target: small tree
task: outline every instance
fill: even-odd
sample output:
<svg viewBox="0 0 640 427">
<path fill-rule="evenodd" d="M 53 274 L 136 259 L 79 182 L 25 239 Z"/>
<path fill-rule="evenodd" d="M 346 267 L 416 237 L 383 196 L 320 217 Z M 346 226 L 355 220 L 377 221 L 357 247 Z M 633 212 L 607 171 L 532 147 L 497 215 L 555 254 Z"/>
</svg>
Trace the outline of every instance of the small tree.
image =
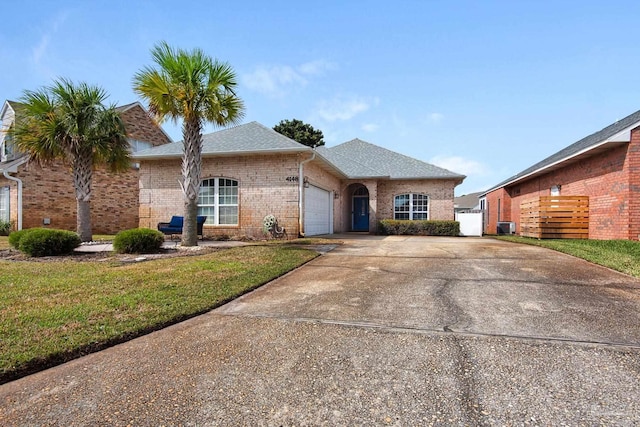
<svg viewBox="0 0 640 427">
<path fill-rule="evenodd" d="M 201 179 L 202 157 L 202 129 L 205 123 L 209 122 L 221 127 L 238 123 L 244 115 L 244 104 L 235 92 L 237 84 L 236 74 L 229 64 L 215 60 L 198 48 L 191 51 L 171 48 L 166 42 L 161 42 L 152 49 L 152 56 L 158 68 L 146 67 L 134 76 L 134 91 L 148 102 L 150 111 L 161 121 L 168 118 L 176 122 L 182 118 L 183 148 L 181 187 L 184 201 L 184 221 L 181 245 L 186 246 L 197 246 L 197 205 Z"/>
<path fill-rule="evenodd" d="M 322 131 L 314 129 L 311 125 L 303 122 L 300 120 L 295 119 L 291 120 L 283 120 L 273 128 L 277 132 L 290 138 L 301 144 L 311 147 L 323 146 L 325 144 Z"/>
<path fill-rule="evenodd" d="M 61 160 L 70 165 L 73 177 L 77 207 L 77 232 L 82 241 L 91 241 L 92 235 L 90 205 L 94 164 L 107 165 L 113 171 L 123 171 L 130 168 L 129 145 L 124 124 L 114 105 L 107 107 L 103 104 L 107 96 L 102 88 L 81 83 L 77 85 L 66 79 L 59 79 L 52 86 L 33 91 L 26 91 L 20 100 L 23 104 L 16 118 L 15 143 L 19 150 L 30 155 L 30 160 L 40 163 L 49 163 L 55 160 Z"/>
</svg>

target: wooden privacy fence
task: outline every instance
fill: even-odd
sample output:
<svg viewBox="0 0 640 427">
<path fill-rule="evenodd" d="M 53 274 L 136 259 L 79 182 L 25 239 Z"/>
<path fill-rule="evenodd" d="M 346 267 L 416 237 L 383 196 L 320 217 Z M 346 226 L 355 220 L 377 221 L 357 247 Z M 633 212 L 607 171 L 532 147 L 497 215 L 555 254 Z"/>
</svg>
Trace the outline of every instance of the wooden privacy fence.
<svg viewBox="0 0 640 427">
<path fill-rule="evenodd" d="M 549 238 L 566 239 L 587 239 L 589 235 L 589 196 L 541 196 L 534 199 L 523 201 L 520 206 L 521 210 L 520 219 L 520 232 L 521 236 L 543 239 Z"/>
</svg>

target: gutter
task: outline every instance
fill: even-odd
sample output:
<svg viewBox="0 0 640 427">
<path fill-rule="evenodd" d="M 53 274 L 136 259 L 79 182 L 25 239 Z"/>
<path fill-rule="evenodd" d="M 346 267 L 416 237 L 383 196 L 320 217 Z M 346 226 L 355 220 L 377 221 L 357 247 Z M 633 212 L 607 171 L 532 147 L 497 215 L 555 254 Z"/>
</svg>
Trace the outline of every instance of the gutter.
<svg viewBox="0 0 640 427">
<path fill-rule="evenodd" d="M 6 179 L 17 182 L 18 193 L 17 196 L 17 230 L 22 230 L 22 197 L 23 183 L 19 178 L 9 175 L 10 171 L 4 170 L 3 175 Z"/>
<path fill-rule="evenodd" d="M 298 181 L 299 187 L 299 233 L 300 237 L 305 237 L 304 226 L 304 215 L 303 204 L 304 182 L 304 176 L 303 172 L 304 168 L 304 164 L 314 160 L 316 156 L 315 150 L 312 155 L 309 159 L 304 160 L 300 162 L 299 169 Z"/>
</svg>

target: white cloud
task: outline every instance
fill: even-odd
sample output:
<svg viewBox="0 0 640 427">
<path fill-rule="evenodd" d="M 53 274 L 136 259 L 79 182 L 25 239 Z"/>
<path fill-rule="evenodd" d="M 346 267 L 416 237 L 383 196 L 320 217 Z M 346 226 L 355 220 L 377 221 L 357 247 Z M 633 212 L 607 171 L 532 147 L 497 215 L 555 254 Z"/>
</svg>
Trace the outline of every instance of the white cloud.
<svg viewBox="0 0 640 427">
<path fill-rule="evenodd" d="M 435 156 L 428 161 L 435 165 L 449 170 L 458 173 L 468 176 L 477 175 L 482 176 L 488 174 L 489 170 L 486 165 L 474 160 L 464 158 L 460 156 Z"/>
<path fill-rule="evenodd" d="M 368 110 L 372 106 L 377 105 L 379 102 L 378 98 L 368 98 L 353 96 L 346 97 L 342 96 L 338 96 L 330 100 L 321 101 L 317 106 L 315 114 L 327 122 L 346 121 L 363 112 Z"/>
<path fill-rule="evenodd" d="M 374 123 L 366 123 L 361 126 L 361 129 L 366 132 L 375 132 L 378 128 L 379 130 L 379 125 Z"/>
<path fill-rule="evenodd" d="M 445 117 L 443 114 L 435 112 L 431 113 L 430 113 L 427 118 L 430 123 L 435 123 L 435 124 L 439 123 L 443 121 Z"/>
<path fill-rule="evenodd" d="M 324 60 L 315 60 L 300 65 L 297 69 L 301 74 L 310 76 L 313 75 L 322 75 L 326 71 L 330 71 L 336 69 L 337 67 L 335 64 Z"/>
<path fill-rule="evenodd" d="M 335 64 L 322 60 L 317 60 L 302 64 L 296 67 L 287 65 L 263 65 L 257 66 L 253 72 L 244 74 L 242 78 L 243 83 L 250 89 L 272 97 L 281 97 L 287 94 L 291 90 L 308 85 L 308 77 L 322 75 L 325 71 L 335 69 Z"/>
<path fill-rule="evenodd" d="M 307 80 L 290 66 L 258 66 L 254 72 L 244 75 L 242 79 L 245 85 L 250 89 L 271 96 L 283 96 L 291 86 L 298 87 L 303 86 L 307 84 Z"/>
<path fill-rule="evenodd" d="M 54 18 L 53 22 L 50 24 L 50 28 L 43 34 L 38 43 L 31 51 L 31 59 L 35 65 L 39 65 L 46 54 L 48 52 L 52 37 L 64 23 L 67 19 L 68 13 L 65 12 L 60 14 Z"/>
</svg>

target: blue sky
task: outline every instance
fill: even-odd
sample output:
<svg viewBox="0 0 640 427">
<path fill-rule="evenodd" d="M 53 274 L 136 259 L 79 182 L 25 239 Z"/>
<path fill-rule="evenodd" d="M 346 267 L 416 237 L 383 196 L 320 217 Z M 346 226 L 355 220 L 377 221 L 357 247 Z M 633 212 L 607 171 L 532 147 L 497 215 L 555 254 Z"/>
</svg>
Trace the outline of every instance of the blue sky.
<svg viewBox="0 0 640 427">
<path fill-rule="evenodd" d="M 211 56 L 230 63 L 239 76 L 239 95 L 246 103 L 246 122 L 254 120 L 271 127 L 283 119 L 300 119 L 323 131 L 328 147 L 356 137 L 468 176 L 464 183 L 456 188 L 456 195 L 485 190 L 556 151 L 640 109 L 640 2 L 634 1 L 331 1 L 267 1 L 208 2 L 144 1 L 23 1 L 4 4 L 0 40 L 0 98 L 17 100 L 24 90 L 50 84 L 57 76 L 100 85 L 110 94 L 109 102 L 124 104 L 138 100 L 131 88 L 132 75 L 146 65 L 152 65 L 149 50 L 161 39 L 178 48 L 201 48 Z M 181 140 L 180 127 L 170 123 L 163 125 L 174 140 Z"/>
</svg>

